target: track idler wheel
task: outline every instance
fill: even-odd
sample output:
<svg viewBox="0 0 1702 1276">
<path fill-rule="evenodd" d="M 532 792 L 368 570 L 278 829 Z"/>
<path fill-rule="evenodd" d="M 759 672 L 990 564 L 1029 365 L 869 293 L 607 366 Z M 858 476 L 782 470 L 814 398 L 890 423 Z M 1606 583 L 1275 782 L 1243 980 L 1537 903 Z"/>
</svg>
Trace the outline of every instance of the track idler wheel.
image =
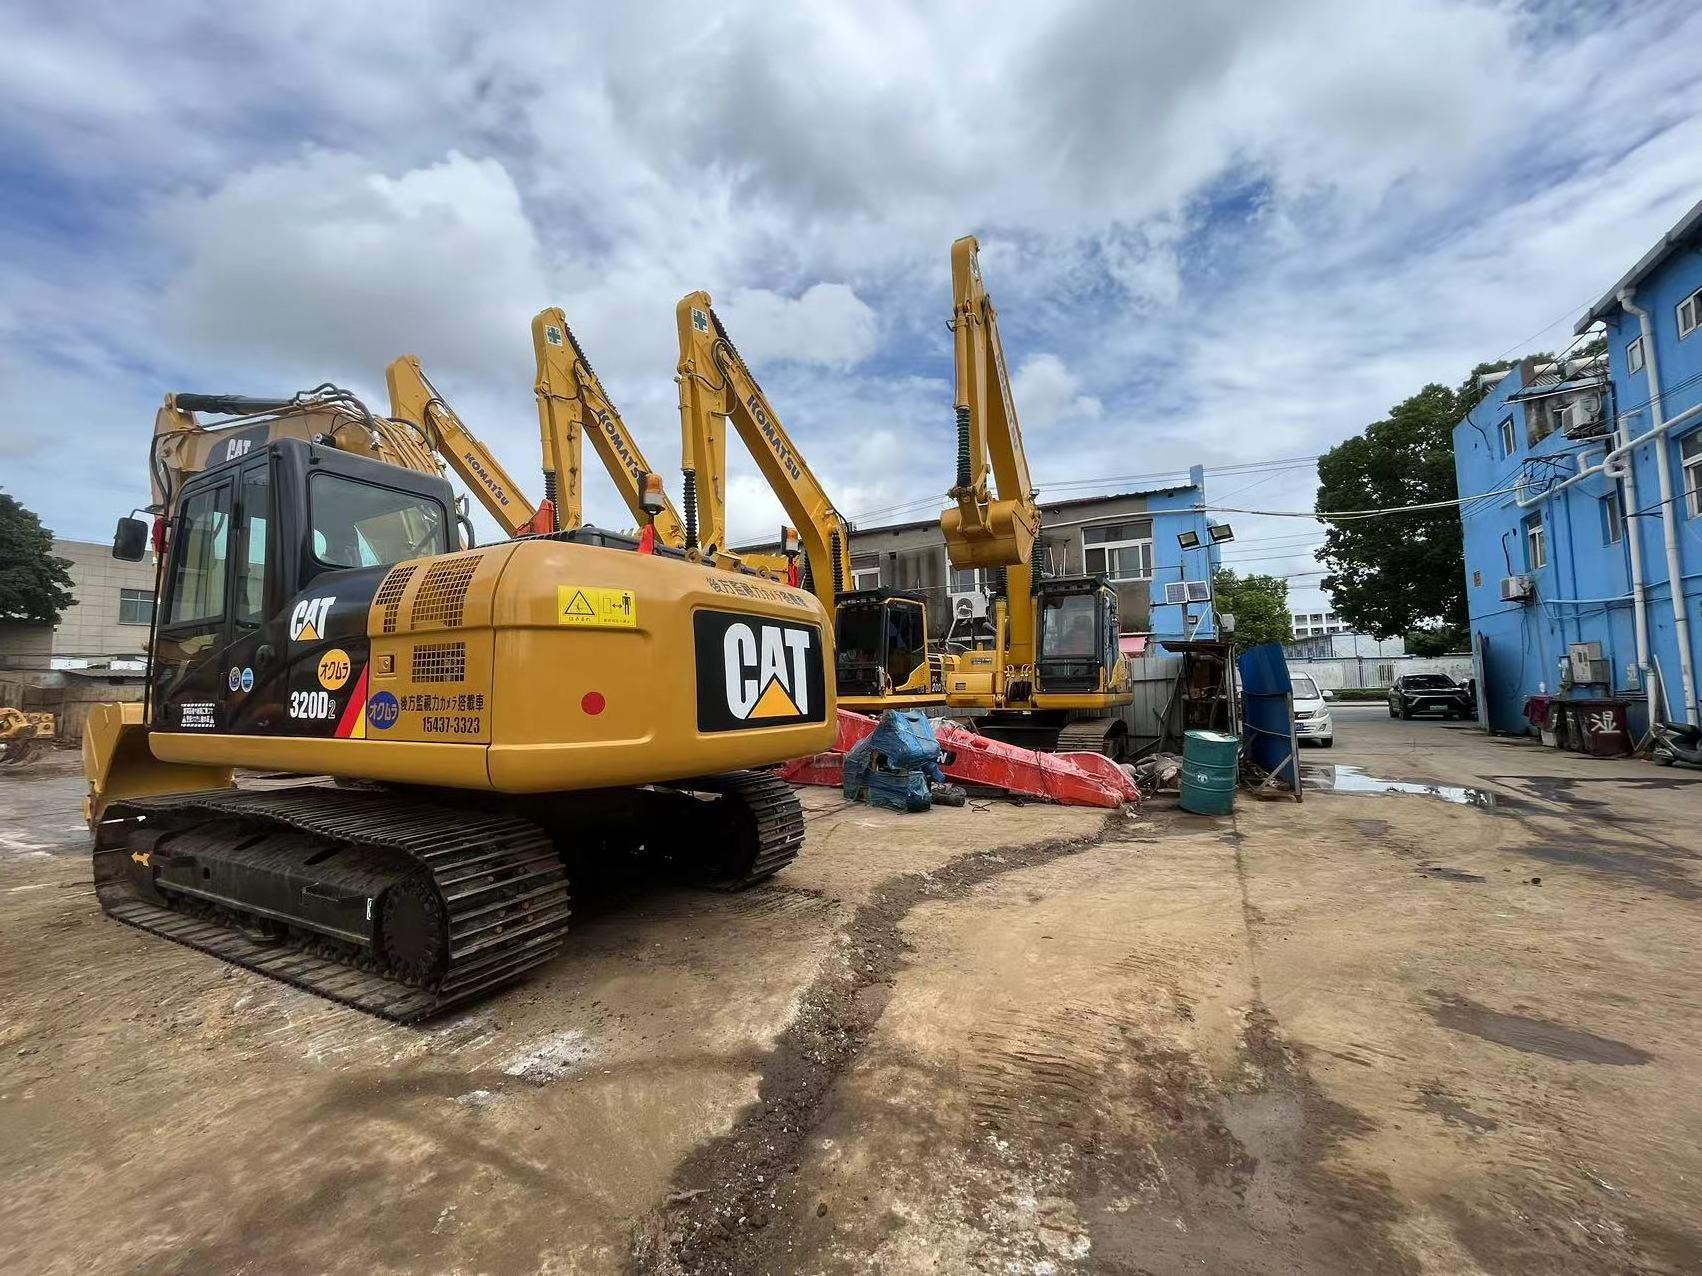
<svg viewBox="0 0 1702 1276">
<path fill-rule="evenodd" d="M 378 943 L 380 950 L 397 977 L 419 984 L 429 984 L 442 974 L 447 960 L 447 922 L 440 897 L 433 883 L 423 874 L 413 874 L 386 892 L 380 910 Z"/>
</svg>

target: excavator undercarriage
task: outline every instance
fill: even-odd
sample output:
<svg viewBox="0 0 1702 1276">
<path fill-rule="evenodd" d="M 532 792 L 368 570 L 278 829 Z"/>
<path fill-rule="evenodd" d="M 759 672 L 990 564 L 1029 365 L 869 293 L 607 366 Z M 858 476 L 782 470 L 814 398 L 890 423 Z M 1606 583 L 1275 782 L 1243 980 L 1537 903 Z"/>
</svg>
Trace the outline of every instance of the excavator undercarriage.
<svg viewBox="0 0 1702 1276">
<path fill-rule="evenodd" d="M 766 773 L 739 772 L 641 789 L 492 802 L 453 791 L 417 791 L 401 787 L 308 785 L 274 790 L 228 790 L 139 798 L 110 804 L 97 827 L 93 874 L 102 908 L 116 919 L 359 1009 L 401 1022 L 412 1022 L 469 1000 L 544 964 L 562 948 L 571 914 L 570 871 L 580 862 L 591 872 L 607 872 L 611 856 L 650 860 L 680 875 L 721 889 L 740 890 L 765 880 L 794 860 L 805 836 L 801 808 L 790 786 Z"/>
</svg>

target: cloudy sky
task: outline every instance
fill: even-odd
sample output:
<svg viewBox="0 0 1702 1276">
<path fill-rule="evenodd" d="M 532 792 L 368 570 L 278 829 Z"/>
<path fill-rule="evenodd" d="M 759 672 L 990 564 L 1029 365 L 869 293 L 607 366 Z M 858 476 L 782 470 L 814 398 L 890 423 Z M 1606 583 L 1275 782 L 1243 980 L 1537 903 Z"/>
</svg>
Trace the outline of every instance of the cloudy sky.
<svg viewBox="0 0 1702 1276">
<path fill-rule="evenodd" d="M 536 473 L 529 316 L 561 304 L 656 468 L 677 471 L 673 303 L 704 287 L 841 510 L 866 525 L 932 513 L 952 476 L 948 245 L 957 234 L 979 234 L 1037 482 L 1054 498 L 1142 485 L 1132 476 L 1317 455 L 1429 380 L 1456 383 L 1475 361 L 1568 342 L 1572 320 L 1702 194 L 1702 10 L 1692 3 L 1465 3 L 1460 0 L 1200 0 L 1160 3 L 557 6 L 304 3 L 237 6 L 158 2 L 0 8 L 0 482 L 63 536 L 104 540 L 115 516 L 146 500 L 143 460 L 155 406 L 166 390 L 279 393 L 331 379 L 382 405 L 384 364 L 407 351 L 517 475 Z M 1236 516 L 1235 564 L 1292 575 L 1297 604 L 1314 601 L 1316 524 Z M 1316 476 L 1307 462 L 1207 479 L 1212 502 L 1270 509 L 1310 508 Z M 747 463 L 732 492 L 734 532 L 762 537 L 781 520 Z M 612 526 L 629 522 L 605 481 L 592 476 L 589 514 Z"/>
</svg>

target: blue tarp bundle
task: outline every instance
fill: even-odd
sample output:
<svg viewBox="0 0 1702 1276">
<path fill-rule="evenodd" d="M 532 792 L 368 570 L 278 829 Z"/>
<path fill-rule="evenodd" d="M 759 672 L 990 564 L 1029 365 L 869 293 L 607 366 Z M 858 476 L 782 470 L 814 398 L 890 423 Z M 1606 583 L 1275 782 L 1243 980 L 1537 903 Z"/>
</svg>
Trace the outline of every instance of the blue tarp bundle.
<svg viewBox="0 0 1702 1276">
<path fill-rule="evenodd" d="M 940 750 L 926 715 L 918 711 L 884 711 L 874 733 L 855 745 L 844 758 L 842 793 L 853 801 L 865 795 L 871 805 L 912 812 L 927 810 L 931 806 L 929 783 L 945 781 L 939 765 Z"/>
<path fill-rule="evenodd" d="M 1293 731 L 1292 685 L 1284 651 L 1280 644 L 1272 642 L 1251 647 L 1239 654 L 1238 667 L 1242 690 L 1244 753 L 1263 769 L 1277 774 L 1289 782 L 1296 795 L 1301 791 L 1298 756 Z"/>
</svg>

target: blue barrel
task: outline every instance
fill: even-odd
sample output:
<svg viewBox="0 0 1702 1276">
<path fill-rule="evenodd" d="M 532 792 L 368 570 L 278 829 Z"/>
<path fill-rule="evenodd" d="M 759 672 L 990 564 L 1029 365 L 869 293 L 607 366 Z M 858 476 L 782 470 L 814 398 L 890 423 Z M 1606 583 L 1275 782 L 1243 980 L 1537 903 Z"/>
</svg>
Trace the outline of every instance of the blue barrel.
<svg viewBox="0 0 1702 1276">
<path fill-rule="evenodd" d="M 1182 809 L 1202 815 L 1224 815 L 1231 811 L 1237 782 L 1239 739 L 1234 735 L 1208 730 L 1189 730 L 1185 734 L 1180 803 Z"/>
</svg>

